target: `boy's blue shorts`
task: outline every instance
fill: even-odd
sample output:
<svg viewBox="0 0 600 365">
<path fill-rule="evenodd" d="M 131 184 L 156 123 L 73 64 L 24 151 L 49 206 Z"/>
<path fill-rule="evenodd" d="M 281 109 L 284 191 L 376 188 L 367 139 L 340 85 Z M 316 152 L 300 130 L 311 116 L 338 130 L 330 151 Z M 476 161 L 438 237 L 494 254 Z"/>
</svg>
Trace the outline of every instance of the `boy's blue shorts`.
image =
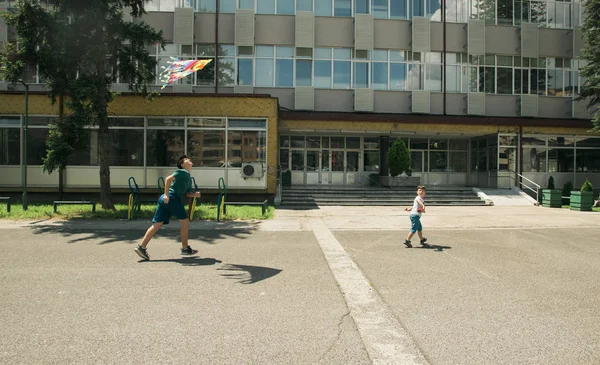
<svg viewBox="0 0 600 365">
<path fill-rule="evenodd" d="M 417 215 L 410 215 L 411 227 L 410 232 L 414 233 L 418 231 L 422 231 L 422 225 L 420 221 L 420 219 L 421 217 Z"/>
<path fill-rule="evenodd" d="M 184 206 L 181 202 L 179 198 L 169 195 L 169 200 L 168 204 L 164 204 L 164 194 L 159 197 L 157 206 L 155 214 L 152 221 L 154 223 L 162 222 L 165 224 L 169 224 L 171 216 L 175 216 L 179 220 L 183 220 L 188 218 L 188 216 Z"/>
</svg>

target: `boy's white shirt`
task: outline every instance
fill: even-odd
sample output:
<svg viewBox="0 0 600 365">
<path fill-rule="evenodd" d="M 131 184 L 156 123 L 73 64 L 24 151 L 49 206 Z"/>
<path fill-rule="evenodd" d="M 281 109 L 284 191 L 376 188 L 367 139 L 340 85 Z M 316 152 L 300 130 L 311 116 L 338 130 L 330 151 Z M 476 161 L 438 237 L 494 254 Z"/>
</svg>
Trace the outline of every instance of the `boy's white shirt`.
<svg viewBox="0 0 600 365">
<path fill-rule="evenodd" d="M 412 209 L 410 213 L 410 215 L 415 215 L 422 216 L 422 213 L 418 211 L 419 206 L 420 208 L 419 201 L 424 205 L 424 203 L 423 199 L 419 196 L 417 196 L 414 200 L 414 201 Z"/>
</svg>

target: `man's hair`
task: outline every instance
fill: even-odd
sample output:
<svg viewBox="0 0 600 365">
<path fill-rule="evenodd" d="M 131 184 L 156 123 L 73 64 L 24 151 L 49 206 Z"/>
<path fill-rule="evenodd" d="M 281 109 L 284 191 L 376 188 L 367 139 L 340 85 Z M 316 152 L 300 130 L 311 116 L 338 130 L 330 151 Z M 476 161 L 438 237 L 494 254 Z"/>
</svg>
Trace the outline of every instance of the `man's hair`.
<svg viewBox="0 0 600 365">
<path fill-rule="evenodd" d="M 178 159 L 177 163 L 177 167 L 180 169 L 183 169 L 182 164 L 187 157 L 187 155 L 183 155 Z"/>
<path fill-rule="evenodd" d="M 422 185 L 420 185 L 417 187 L 417 191 L 420 190 L 426 191 L 426 187 Z"/>
</svg>

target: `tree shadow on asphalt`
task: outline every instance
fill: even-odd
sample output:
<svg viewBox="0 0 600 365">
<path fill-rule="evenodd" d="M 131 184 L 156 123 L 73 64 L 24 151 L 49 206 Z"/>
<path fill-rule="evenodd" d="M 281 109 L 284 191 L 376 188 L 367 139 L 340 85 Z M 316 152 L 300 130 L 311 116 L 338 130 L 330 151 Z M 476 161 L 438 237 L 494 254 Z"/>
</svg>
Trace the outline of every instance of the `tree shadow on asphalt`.
<svg viewBox="0 0 600 365">
<path fill-rule="evenodd" d="M 256 266 L 231 264 L 226 264 L 216 270 L 227 271 L 227 273 L 220 273 L 220 275 L 229 279 L 237 280 L 237 283 L 244 284 L 252 284 L 269 278 L 279 274 L 282 270 L 272 268 Z"/>
<path fill-rule="evenodd" d="M 59 235 L 72 238 L 67 243 L 75 243 L 96 240 L 102 245 L 116 242 L 137 243 L 142 239 L 146 229 L 134 228 L 130 230 L 120 229 L 110 230 L 106 229 L 82 228 L 73 227 L 69 225 L 33 227 L 34 234 Z M 232 225 L 231 229 L 208 229 L 206 230 L 190 229 L 189 234 L 189 239 L 203 243 L 210 244 L 216 244 L 217 241 L 226 238 L 246 239 L 256 230 L 247 226 L 236 227 Z M 163 227 L 153 238 L 166 238 L 180 243 L 179 225 L 175 224 L 171 227 Z"/>
<path fill-rule="evenodd" d="M 450 249 L 453 247 L 449 246 L 435 245 L 428 244 L 424 244 L 421 246 L 415 246 L 412 248 L 422 249 L 426 249 L 433 250 L 438 252 L 442 252 L 446 249 Z"/>
<path fill-rule="evenodd" d="M 223 261 L 213 258 L 203 258 L 196 256 L 191 257 L 186 257 L 177 259 L 149 260 L 139 260 L 138 263 L 156 263 L 169 262 L 178 263 L 184 266 L 209 266 L 221 263 Z"/>
</svg>

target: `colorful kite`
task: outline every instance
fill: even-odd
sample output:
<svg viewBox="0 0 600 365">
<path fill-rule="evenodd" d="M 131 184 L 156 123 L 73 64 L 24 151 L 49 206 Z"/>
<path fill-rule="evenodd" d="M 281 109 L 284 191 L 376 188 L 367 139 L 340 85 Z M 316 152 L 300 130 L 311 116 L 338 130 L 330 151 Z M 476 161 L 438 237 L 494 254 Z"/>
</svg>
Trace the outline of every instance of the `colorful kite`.
<svg viewBox="0 0 600 365">
<path fill-rule="evenodd" d="M 169 66 L 167 67 L 162 67 L 164 70 L 161 75 L 161 79 L 164 83 L 161 89 L 163 89 L 167 86 L 174 82 L 187 76 L 197 71 L 201 70 L 212 61 L 211 59 L 199 60 L 180 60 L 176 58 L 171 57 L 172 62 L 168 62 Z"/>
</svg>

